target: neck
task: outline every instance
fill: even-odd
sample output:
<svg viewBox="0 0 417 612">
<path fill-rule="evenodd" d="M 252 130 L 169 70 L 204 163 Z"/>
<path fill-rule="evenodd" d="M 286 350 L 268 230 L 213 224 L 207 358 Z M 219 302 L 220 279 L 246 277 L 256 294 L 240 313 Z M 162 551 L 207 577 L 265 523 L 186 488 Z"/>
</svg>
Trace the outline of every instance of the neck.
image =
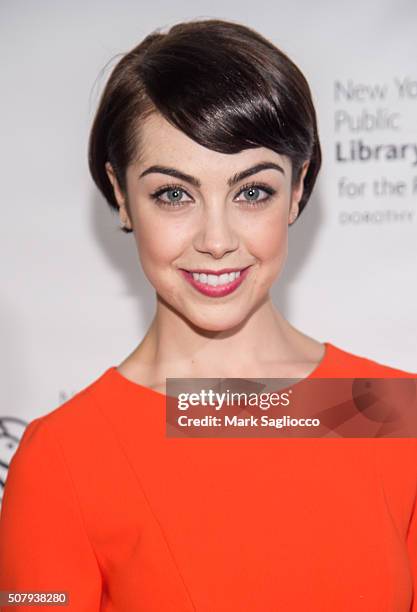
<svg viewBox="0 0 417 612">
<path fill-rule="evenodd" d="M 158 299 L 156 314 L 149 329 L 141 343 L 128 358 L 131 369 L 140 368 L 142 378 L 151 379 L 160 381 L 167 377 L 260 377 L 268 375 L 269 367 L 273 372 L 278 367 L 283 367 L 283 377 L 298 367 L 298 372 L 309 372 L 322 357 L 322 345 L 294 328 L 283 318 L 269 297 L 236 328 L 223 331 L 207 331 L 194 326 L 163 301 Z"/>
</svg>

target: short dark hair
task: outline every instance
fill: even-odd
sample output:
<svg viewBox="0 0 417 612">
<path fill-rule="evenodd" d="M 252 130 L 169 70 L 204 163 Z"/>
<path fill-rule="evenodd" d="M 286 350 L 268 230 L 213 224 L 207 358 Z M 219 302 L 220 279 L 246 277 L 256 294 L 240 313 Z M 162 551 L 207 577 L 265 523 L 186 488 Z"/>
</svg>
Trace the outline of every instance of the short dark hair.
<svg viewBox="0 0 417 612">
<path fill-rule="evenodd" d="M 321 149 L 318 135 L 316 114 L 309 86 L 303 74 L 288 56 L 271 42 L 249 27 L 234 22 L 215 19 L 204 19 L 178 23 L 165 33 L 155 30 L 121 59 L 113 69 L 102 94 L 92 127 L 89 140 L 89 167 L 93 180 L 112 209 L 119 210 L 104 164 L 110 161 L 122 191 L 126 192 L 126 169 L 140 154 L 140 125 L 144 118 L 157 111 L 169 122 L 198 143 L 212 150 L 228 154 L 237 153 L 246 148 L 265 147 L 290 158 L 292 165 L 292 187 L 299 183 L 303 161 L 309 160 L 310 164 L 304 179 L 304 192 L 299 204 L 300 215 L 310 197 L 321 165 Z"/>
</svg>

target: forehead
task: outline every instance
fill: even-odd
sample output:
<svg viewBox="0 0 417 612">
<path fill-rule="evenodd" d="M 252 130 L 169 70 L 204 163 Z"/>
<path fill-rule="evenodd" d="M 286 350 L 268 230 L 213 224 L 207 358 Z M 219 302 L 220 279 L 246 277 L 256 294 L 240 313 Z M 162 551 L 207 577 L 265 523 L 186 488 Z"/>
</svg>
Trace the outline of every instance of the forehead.
<svg viewBox="0 0 417 612">
<path fill-rule="evenodd" d="M 180 167 L 191 172 L 209 174 L 212 170 L 218 177 L 219 173 L 229 176 L 231 169 L 240 170 L 247 166 L 262 162 L 269 161 L 275 162 L 284 168 L 286 176 L 290 167 L 290 160 L 285 156 L 265 147 L 258 147 L 241 151 L 235 154 L 226 154 L 211 150 L 197 143 L 183 132 L 171 124 L 159 113 L 152 113 L 140 126 L 140 157 L 135 167 L 143 169 L 153 164 Z"/>
</svg>

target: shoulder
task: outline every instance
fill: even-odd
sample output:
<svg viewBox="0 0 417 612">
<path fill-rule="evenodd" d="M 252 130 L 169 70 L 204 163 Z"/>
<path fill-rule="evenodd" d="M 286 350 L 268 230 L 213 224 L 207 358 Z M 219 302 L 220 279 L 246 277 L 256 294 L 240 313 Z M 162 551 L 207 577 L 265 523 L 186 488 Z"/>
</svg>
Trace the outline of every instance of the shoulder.
<svg viewBox="0 0 417 612">
<path fill-rule="evenodd" d="M 29 491 L 40 487 L 44 492 L 49 482 L 51 491 L 71 482 L 76 489 L 80 503 L 84 503 L 92 489 L 91 474 L 95 474 L 95 491 L 105 488 L 98 475 L 108 474 L 112 468 L 112 461 L 118 457 L 119 450 L 102 408 L 107 396 L 107 370 L 64 403 L 49 412 L 30 421 L 24 430 L 10 461 L 6 480 L 9 490 Z M 113 398 L 107 400 L 113 402 Z"/>
<path fill-rule="evenodd" d="M 51 441 L 54 446 L 58 443 L 68 443 L 74 448 L 81 447 L 84 438 L 88 439 L 88 444 L 94 445 L 94 434 L 102 417 L 101 406 L 106 397 L 105 389 L 107 371 L 105 371 L 63 403 L 46 413 L 30 421 L 26 427 L 18 446 L 18 450 L 33 448 L 40 446 L 46 448 Z"/>
<path fill-rule="evenodd" d="M 346 350 L 332 343 L 326 343 L 328 351 L 326 359 L 323 363 L 323 367 L 320 373 L 321 376 L 374 377 L 390 377 L 417 378 L 417 373 L 406 371 L 370 358 L 364 355 L 360 355 Z"/>
</svg>

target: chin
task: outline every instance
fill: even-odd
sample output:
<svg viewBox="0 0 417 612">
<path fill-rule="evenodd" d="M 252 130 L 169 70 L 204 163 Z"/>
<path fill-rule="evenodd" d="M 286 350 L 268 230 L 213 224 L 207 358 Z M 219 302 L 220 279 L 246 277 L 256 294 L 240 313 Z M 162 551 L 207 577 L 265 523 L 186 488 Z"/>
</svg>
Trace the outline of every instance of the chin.
<svg viewBox="0 0 417 612">
<path fill-rule="evenodd" d="M 231 313 L 231 317 L 227 317 L 223 312 L 212 313 L 212 316 L 201 316 L 201 313 L 197 314 L 194 316 L 189 316 L 185 315 L 192 325 L 204 331 L 217 332 L 224 332 L 235 329 L 237 327 L 244 321 L 245 317 L 236 315 L 236 312 Z"/>
</svg>

